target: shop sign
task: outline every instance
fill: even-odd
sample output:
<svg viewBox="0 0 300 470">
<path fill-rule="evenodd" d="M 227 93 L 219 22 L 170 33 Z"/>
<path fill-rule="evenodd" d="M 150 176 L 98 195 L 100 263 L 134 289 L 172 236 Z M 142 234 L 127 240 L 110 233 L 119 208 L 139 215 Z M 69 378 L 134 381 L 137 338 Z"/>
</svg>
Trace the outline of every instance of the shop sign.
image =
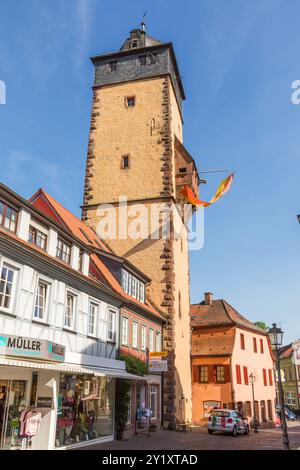
<svg viewBox="0 0 300 470">
<path fill-rule="evenodd" d="M 149 356 L 150 360 L 152 358 L 162 358 L 162 357 L 166 358 L 168 354 L 168 352 L 166 351 L 157 351 L 155 352 L 149 352 Z"/>
<path fill-rule="evenodd" d="M 149 362 L 149 371 L 152 372 L 163 372 L 168 371 L 168 362 L 167 360 L 159 359 L 150 359 Z"/>
<path fill-rule="evenodd" d="M 0 355 L 9 356 L 25 357 L 29 358 L 53 361 L 58 362 L 64 362 L 65 354 L 65 347 L 56 343 L 46 340 L 17 336 L 0 334 Z"/>
<path fill-rule="evenodd" d="M 52 408 L 52 397 L 38 397 L 37 400 L 37 408 Z"/>
<path fill-rule="evenodd" d="M 209 417 L 212 410 L 216 408 L 220 408 L 220 402 L 218 401 L 204 401 L 203 404 L 203 414 L 204 418 L 208 418 Z"/>
</svg>

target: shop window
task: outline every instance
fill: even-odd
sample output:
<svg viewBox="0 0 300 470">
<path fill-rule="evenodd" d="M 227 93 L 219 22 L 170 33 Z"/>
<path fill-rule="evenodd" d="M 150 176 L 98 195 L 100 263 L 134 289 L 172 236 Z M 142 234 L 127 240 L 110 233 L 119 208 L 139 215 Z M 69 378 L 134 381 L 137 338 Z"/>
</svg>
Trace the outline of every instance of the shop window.
<svg viewBox="0 0 300 470">
<path fill-rule="evenodd" d="M 30 406 L 35 406 L 36 404 L 37 393 L 38 379 L 38 374 L 37 372 L 33 372 L 32 375 L 31 387 L 30 398 Z"/>
<path fill-rule="evenodd" d="M 149 352 L 154 352 L 154 331 L 153 329 L 149 329 Z"/>
<path fill-rule="evenodd" d="M 132 347 L 136 349 L 138 348 L 138 323 L 136 322 L 132 322 Z"/>
<path fill-rule="evenodd" d="M 124 317 L 122 317 L 122 345 L 128 345 L 128 318 Z"/>
<path fill-rule="evenodd" d="M 13 289 L 15 279 L 16 275 L 16 270 L 15 270 L 10 267 L 6 265 L 3 265 L 1 271 L 0 295 L 0 308 L 6 309 L 10 309 L 12 301 Z"/>
<path fill-rule="evenodd" d="M 107 329 L 107 340 L 111 342 L 115 342 L 116 340 L 116 312 L 114 309 L 110 308 L 108 310 Z"/>
<path fill-rule="evenodd" d="M 0 201 L 0 225 L 1 225 L 5 228 L 13 232 L 15 232 L 16 231 L 17 219 L 18 212 L 6 203 L 4 201 Z"/>
<path fill-rule="evenodd" d="M 158 417 L 158 399 L 157 386 L 150 386 L 150 408 L 152 411 L 152 418 L 154 419 Z"/>
<path fill-rule="evenodd" d="M 47 242 L 47 235 L 35 227 L 31 226 L 30 225 L 29 230 L 28 241 L 33 244 L 44 250 L 46 250 Z"/>
<path fill-rule="evenodd" d="M 295 393 L 291 391 L 287 391 L 286 394 L 286 401 L 287 405 L 295 406 L 296 404 L 296 397 Z"/>
<path fill-rule="evenodd" d="M 199 382 L 202 383 L 208 383 L 208 366 L 200 366 L 199 369 Z"/>
<path fill-rule="evenodd" d="M 268 400 L 267 403 L 268 415 L 268 419 L 269 421 L 273 421 L 273 413 L 272 404 L 272 400 Z"/>
<path fill-rule="evenodd" d="M 88 335 L 93 336 L 97 335 L 96 334 L 96 328 L 98 316 L 98 311 L 99 307 L 97 303 L 93 302 L 90 302 L 89 307 L 88 326 Z"/>
<path fill-rule="evenodd" d="M 47 309 L 48 286 L 49 285 L 42 281 L 39 281 L 38 284 L 36 294 L 34 313 L 34 318 L 40 320 L 45 320 L 47 315 L 46 309 Z"/>
<path fill-rule="evenodd" d="M 91 375 L 61 374 L 59 386 L 58 399 L 56 438 L 55 442 L 57 447 L 70 445 L 108 436 L 112 436 L 113 432 L 113 420 L 115 380 L 107 377 L 95 377 Z"/>
<path fill-rule="evenodd" d="M 74 328 L 75 311 L 76 303 L 76 297 L 73 293 L 67 292 L 66 304 L 65 311 L 64 323 L 64 327 L 72 329 Z"/>
<path fill-rule="evenodd" d="M 141 347 L 142 351 L 145 351 L 146 349 L 146 338 L 147 330 L 146 326 L 142 325 L 141 336 L 141 344 L 142 342 Z"/>
<path fill-rule="evenodd" d="M 70 244 L 63 240 L 59 238 L 58 237 L 57 246 L 56 257 L 62 261 L 68 264 L 70 264 L 71 246 Z"/>
<path fill-rule="evenodd" d="M 261 415 L 261 419 L 264 423 L 265 422 L 267 421 L 266 414 L 266 409 L 265 402 L 263 399 L 260 403 Z"/>
</svg>

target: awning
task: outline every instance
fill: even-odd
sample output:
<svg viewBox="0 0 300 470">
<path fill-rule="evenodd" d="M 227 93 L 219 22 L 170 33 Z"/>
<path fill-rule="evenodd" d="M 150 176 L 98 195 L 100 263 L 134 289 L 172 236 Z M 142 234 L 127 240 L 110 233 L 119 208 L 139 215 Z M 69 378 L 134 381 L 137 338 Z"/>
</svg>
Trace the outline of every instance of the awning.
<svg viewBox="0 0 300 470">
<path fill-rule="evenodd" d="M 38 369 L 51 370 L 59 372 L 67 372 L 81 374 L 90 374 L 95 376 L 102 377 L 107 376 L 115 378 L 122 378 L 132 380 L 143 380 L 143 377 L 128 373 L 127 371 L 120 369 L 114 369 L 94 368 L 83 366 L 77 364 L 61 363 L 48 363 L 44 362 L 19 360 L 0 357 L 0 365 L 14 367 L 22 367 L 34 369 Z"/>
</svg>

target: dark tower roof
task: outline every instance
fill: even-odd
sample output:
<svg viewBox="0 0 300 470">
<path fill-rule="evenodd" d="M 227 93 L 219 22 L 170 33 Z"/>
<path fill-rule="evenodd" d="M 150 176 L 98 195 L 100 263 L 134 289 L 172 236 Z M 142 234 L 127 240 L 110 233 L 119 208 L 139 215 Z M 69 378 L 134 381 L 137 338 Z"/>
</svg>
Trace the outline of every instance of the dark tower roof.
<svg viewBox="0 0 300 470">
<path fill-rule="evenodd" d="M 159 44 L 161 44 L 160 40 L 155 39 L 150 36 L 146 34 L 145 27 L 145 23 L 142 22 L 141 27 L 141 29 L 134 29 L 130 31 L 130 37 L 126 39 L 126 40 L 123 44 L 120 50 L 122 51 L 136 48 L 147 47 Z"/>
</svg>

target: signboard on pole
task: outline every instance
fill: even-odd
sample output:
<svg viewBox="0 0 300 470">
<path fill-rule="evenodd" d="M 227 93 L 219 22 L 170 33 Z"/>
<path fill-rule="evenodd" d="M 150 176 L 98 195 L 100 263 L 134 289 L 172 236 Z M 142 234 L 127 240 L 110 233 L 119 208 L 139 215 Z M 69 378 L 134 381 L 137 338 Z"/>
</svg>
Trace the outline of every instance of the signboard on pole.
<svg viewBox="0 0 300 470">
<path fill-rule="evenodd" d="M 149 362 L 149 372 L 166 372 L 168 369 L 168 360 L 158 359 L 154 358 L 156 359 L 150 359 Z"/>
</svg>

